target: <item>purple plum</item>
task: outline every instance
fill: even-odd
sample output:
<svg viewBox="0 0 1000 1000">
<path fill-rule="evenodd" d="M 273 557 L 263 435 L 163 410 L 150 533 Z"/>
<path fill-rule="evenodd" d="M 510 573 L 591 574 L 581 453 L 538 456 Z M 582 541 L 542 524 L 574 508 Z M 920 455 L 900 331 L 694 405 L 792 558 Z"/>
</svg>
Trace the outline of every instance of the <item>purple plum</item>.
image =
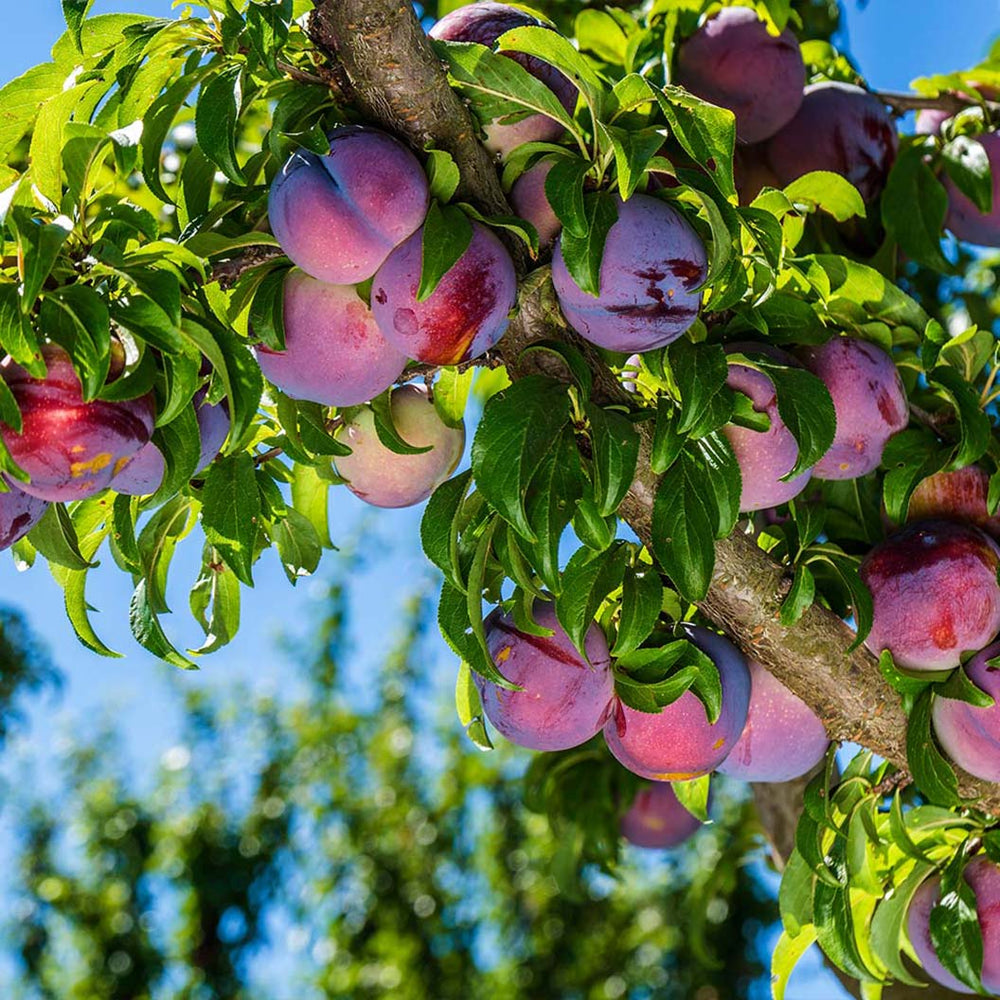
<svg viewBox="0 0 1000 1000">
<path fill-rule="evenodd" d="M 938 472 L 921 481 L 911 495 L 907 512 L 907 521 L 916 521 L 937 518 L 950 519 L 971 523 L 996 539 L 1000 539 L 1000 514 L 990 516 L 987 502 L 990 476 L 981 467 L 973 465 L 956 470 Z"/>
<path fill-rule="evenodd" d="M 653 849 L 673 848 L 682 844 L 701 828 L 702 823 L 680 803 L 670 782 L 655 781 L 646 785 L 638 791 L 630 807 L 622 818 L 620 827 L 622 836 L 635 846 Z"/>
<path fill-rule="evenodd" d="M 948 213 L 944 224 L 957 239 L 973 244 L 990 247 L 1000 247 L 1000 133 L 985 133 L 975 138 L 985 151 L 992 174 L 992 209 L 988 212 L 981 212 L 968 196 L 963 193 L 946 174 L 943 178 L 943 182 L 948 194 Z"/>
<path fill-rule="evenodd" d="M 7 480 L 8 491 L 0 494 L 0 550 L 8 548 L 29 532 L 41 519 L 49 506 L 48 502 L 32 496 L 21 490 L 12 480 Z"/>
<path fill-rule="evenodd" d="M 510 202 L 516 214 L 532 224 L 538 233 L 540 251 L 544 252 L 552 247 L 562 228 L 562 224 L 551 207 L 545 191 L 545 181 L 555 161 L 545 160 L 536 164 L 523 173 L 514 184 L 510 193 Z"/>
</svg>

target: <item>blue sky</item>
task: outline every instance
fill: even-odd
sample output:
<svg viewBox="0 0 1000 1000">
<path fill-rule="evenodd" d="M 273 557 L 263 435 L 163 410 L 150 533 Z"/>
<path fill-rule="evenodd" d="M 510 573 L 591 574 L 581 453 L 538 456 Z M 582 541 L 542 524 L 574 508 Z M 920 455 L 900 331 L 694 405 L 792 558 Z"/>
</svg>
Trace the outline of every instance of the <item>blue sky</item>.
<svg viewBox="0 0 1000 1000">
<path fill-rule="evenodd" d="M 88 596 L 100 612 L 93 620 L 106 643 L 128 655 L 122 660 L 107 660 L 91 654 L 77 643 L 63 611 L 61 593 L 42 564 L 27 573 L 17 574 L 10 559 L 0 557 L 0 599 L 23 609 L 32 625 L 48 641 L 55 660 L 68 678 L 60 700 L 43 699 L 30 705 L 31 730 L 24 739 L 14 741 L 0 764 L 0 777 L 24 783 L 28 767 L 31 779 L 46 785 L 46 760 L 58 747 L 60 733 L 92 729 L 101 716 L 112 715 L 123 728 L 137 775 L 146 773 L 177 736 L 168 706 L 170 686 L 224 684 L 238 678 L 274 689 L 285 684 L 288 670 L 275 641 L 281 630 L 300 635 L 317 613 L 322 585 L 305 580 L 294 589 L 288 585 L 272 552 L 257 565 L 257 588 L 244 594 L 243 626 L 237 639 L 225 650 L 206 659 L 200 672 L 182 675 L 145 654 L 130 637 L 127 622 L 130 581 L 109 562 L 93 573 Z M 846 43 L 874 88 L 903 90 L 915 76 L 964 68 L 981 59 L 1000 27 L 1000 0 L 871 0 L 863 10 L 848 0 Z M 334 541 L 346 542 L 362 532 L 365 548 L 392 553 L 359 576 L 352 595 L 363 637 L 353 664 L 357 677 L 391 645 L 393 610 L 413 585 L 426 577 L 417 535 L 420 511 L 372 512 L 343 489 L 333 491 L 331 519 Z M 63 28 L 60 0 L 27 0 L 15 5 L 8 0 L 0 65 L 0 83 L 47 59 L 49 48 Z M 177 644 L 196 645 L 201 637 L 187 612 L 187 589 L 195 579 L 200 545 L 193 539 L 181 549 L 171 576 L 176 623 L 168 623 Z M 831 979 L 818 979 L 805 968 L 788 994 L 789 1000 L 846 996 Z M 127 11 L 171 17 L 170 0 L 96 0 L 93 13 Z M 0 810 L 0 871 L 10 835 L 9 820 Z M 441 643 L 437 658 L 445 689 L 452 659 Z"/>
</svg>

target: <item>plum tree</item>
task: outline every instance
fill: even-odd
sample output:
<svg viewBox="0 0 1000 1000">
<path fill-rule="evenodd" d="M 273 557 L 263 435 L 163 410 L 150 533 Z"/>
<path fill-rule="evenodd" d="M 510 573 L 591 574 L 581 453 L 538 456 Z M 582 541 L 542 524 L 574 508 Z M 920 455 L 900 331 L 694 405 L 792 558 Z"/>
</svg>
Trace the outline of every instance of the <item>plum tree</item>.
<svg viewBox="0 0 1000 1000">
<path fill-rule="evenodd" d="M 792 119 L 802 104 L 805 81 L 805 68 L 797 39 L 788 27 L 777 36 L 770 33 L 766 24 L 748 7 L 728 7 L 713 15 L 680 47 L 678 57 L 678 80 L 688 90 L 711 103 L 731 110 L 735 114 L 737 138 L 743 143 L 758 143 L 771 137 Z"/>
<path fill-rule="evenodd" d="M 710 724 L 704 704 L 692 691 L 686 691 L 679 698 L 656 713 L 640 711 L 617 701 L 604 728 L 605 739 L 611 752 L 622 765 L 640 776 L 658 781 L 687 780 L 713 771 L 730 753 L 746 723 L 750 694 L 750 677 L 745 658 L 727 639 L 701 626 L 685 625 L 682 631 L 686 639 L 712 659 L 719 673 L 722 695 L 720 712 L 715 722 Z"/>
<path fill-rule="evenodd" d="M 422 231 L 417 232 L 390 255 L 376 275 L 372 290 L 372 313 L 386 341 L 410 358 L 432 364 L 453 364 L 480 356 L 497 342 L 507 328 L 508 316 L 516 299 L 517 283 L 513 262 L 500 240 L 485 226 L 473 222 L 473 235 L 467 248 L 429 296 L 422 301 L 418 297 L 422 259 Z"/>
<path fill-rule="evenodd" d="M 607 642 L 599 626 L 593 624 L 588 630 L 583 643 L 588 658 L 583 658 L 557 619 L 554 604 L 536 598 L 531 612 L 535 622 L 552 633 L 546 637 L 519 631 L 511 615 L 495 610 L 486 621 L 486 638 L 492 660 L 505 679 L 518 686 L 519 690 L 508 690 L 477 674 L 475 678 L 482 698 L 484 712 L 494 727 L 510 741 L 520 746 L 542 751 L 567 750 L 586 742 L 600 732 L 609 711 L 614 689 Z"/>
<path fill-rule="evenodd" d="M 669 782 L 654 781 L 646 784 L 637 791 L 631 805 L 622 818 L 620 827 L 622 836 L 632 844 L 641 848 L 662 849 L 675 847 L 685 842 L 701 828 L 702 822 L 682 805 Z"/>
<path fill-rule="evenodd" d="M 388 342 L 381 332 L 368 305 L 351 286 L 321 282 L 300 271 L 291 271 L 285 279 L 283 300 L 285 349 L 279 352 L 259 343 L 254 349 L 262 372 L 268 380 L 291 396 L 332 406 L 347 406 L 365 402 L 380 394 L 400 377 L 407 360 L 406 355 Z"/>
<path fill-rule="evenodd" d="M 570 325 L 585 338 L 601 347 L 626 353 L 647 351 L 672 343 L 691 327 L 698 315 L 701 296 L 699 290 L 706 276 L 705 246 L 685 219 L 669 205 L 648 195 L 635 194 L 626 202 L 617 201 L 617 219 L 608 232 L 600 271 L 599 294 L 595 297 L 582 290 L 566 266 L 560 236 L 553 255 L 552 279 L 562 312 Z"/>
<path fill-rule="evenodd" d="M 994 537 L 1000 537 L 1000 517 L 990 515 L 988 507 L 989 475 L 980 466 L 972 465 L 956 470 L 946 470 L 932 474 L 920 482 L 911 494 L 907 511 L 907 520 L 914 521 L 943 518 L 972 523 Z"/>
<path fill-rule="evenodd" d="M 411 506 L 425 499 L 453 472 L 461 457 L 465 442 L 464 425 L 449 428 L 437 413 L 426 387 L 409 384 L 392 391 L 390 407 L 393 424 L 401 437 L 412 447 L 430 449 L 417 454 L 398 454 L 382 443 L 379 437 L 373 411 L 365 406 L 337 431 L 337 439 L 351 448 L 351 454 L 336 459 L 337 471 L 346 481 L 351 492 L 373 506 L 391 508 Z"/>
<path fill-rule="evenodd" d="M 871 629 L 865 643 L 876 653 L 888 648 L 898 665 L 911 670 L 947 670 L 958 666 L 963 653 L 982 649 L 1000 632 L 1000 588 L 996 576 L 1000 563 L 1000 549 L 989 537 L 974 527 L 947 521 L 926 521 L 910 525 L 873 549 L 861 565 L 861 578 L 871 592 L 874 611 Z"/>
<path fill-rule="evenodd" d="M 760 782 L 784 782 L 802 776 L 814 768 L 824 757 L 829 741 L 821 720 L 807 704 L 791 692 L 764 667 L 751 659 L 748 664 L 751 682 L 751 690 L 747 721 L 738 740 L 727 757 L 718 767 L 719 772 L 742 780 Z"/>
<path fill-rule="evenodd" d="M 812 475 L 819 479 L 855 479 L 870 472 L 880 464 L 885 445 L 891 436 L 908 426 L 908 411 L 905 390 L 892 358 L 873 344 L 851 337 L 833 337 L 823 345 L 807 347 L 798 352 L 806 367 L 821 379 L 831 393 L 837 420 L 836 434 L 829 450 L 812 468 Z"/>
<path fill-rule="evenodd" d="M 270 190 L 268 209 L 270 225 L 284 252 L 308 274 L 317 279 L 339 285 L 354 284 L 371 278 L 391 251 L 419 228 L 427 212 L 429 199 L 427 179 L 416 157 L 398 140 L 380 130 L 352 126 L 335 129 L 329 136 L 330 152 L 321 156 L 304 149 L 296 150 L 276 176 Z"/>
<path fill-rule="evenodd" d="M 540 250 L 548 250 L 553 246 L 562 228 L 562 224 L 552 208 L 545 191 L 545 181 L 555 161 L 547 159 L 537 163 L 524 172 L 515 182 L 510 191 L 510 203 L 515 212 L 534 226 L 538 235 Z"/>
</svg>

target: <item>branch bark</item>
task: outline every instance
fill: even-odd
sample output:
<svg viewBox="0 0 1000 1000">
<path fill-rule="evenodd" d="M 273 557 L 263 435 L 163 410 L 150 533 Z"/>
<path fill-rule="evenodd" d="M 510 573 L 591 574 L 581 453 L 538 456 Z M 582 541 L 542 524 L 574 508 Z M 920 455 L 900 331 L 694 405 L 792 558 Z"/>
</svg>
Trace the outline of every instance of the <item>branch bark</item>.
<svg viewBox="0 0 1000 1000">
<path fill-rule="evenodd" d="M 914 94 L 886 91 L 874 91 L 872 95 L 897 112 L 902 114 L 912 110 L 942 110 L 954 115 L 970 107 L 984 107 L 994 113 L 1000 112 L 1000 104 L 992 101 L 980 101 L 951 92 L 942 93 L 934 97 Z"/>
</svg>

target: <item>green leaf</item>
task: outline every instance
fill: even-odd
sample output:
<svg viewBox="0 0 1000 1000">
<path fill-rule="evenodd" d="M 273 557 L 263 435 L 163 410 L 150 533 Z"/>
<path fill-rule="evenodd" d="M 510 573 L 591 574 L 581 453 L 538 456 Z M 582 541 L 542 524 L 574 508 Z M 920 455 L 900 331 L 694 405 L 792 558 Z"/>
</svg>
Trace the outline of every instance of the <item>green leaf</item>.
<svg viewBox="0 0 1000 1000">
<path fill-rule="evenodd" d="M 645 172 L 650 162 L 663 146 L 664 138 L 659 128 L 650 128 L 633 131 L 607 125 L 605 131 L 611 141 L 614 153 L 618 191 L 623 201 L 630 198 L 644 178 Z"/>
<path fill-rule="evenodd" d="M 993 191 L 992 170 L 989 158 L 983 145 L 973 137 L 960 135 L 946 143 L 942 150 L 942 159 L 946 172 L 957 188 L 965 194 L 976 206 L 979 211 L 985 214 L 993 211 Z"/>
<path fill-rule="evenodd" d="M 906 737 L 908 765 L 917 787 L 931 801 L 944 806 L 952 807 L 960 805 L 957 776 L 951 765 L 938 748 L 933 738 L 931 709 L 932 703 L 932 691 L 928 688 L 917 697 L 910 714 Z"/>
<path fill-rule="evenodd" d="M 954 468 L 962 468 L 975 462 L 985 454 L 990 444 L 992 429 L 990 418 L 980 407 L 978 391 L 965 380 L 960 372 L 948 366 L 940 365 L 928 374 L 928 380 L 931 384 L 941 388 L 954 407 L 958 416 L 961 433 L 960 445 L 951 463 Z"/>
<path fill-rule="evenodd" d="M 556 601 L 557 618 L 578 651 L 586 660 L 585 637 L 594 622 L 597 611 L 607 596 L 621 586 L 629 553 L 627 545 L 623 542 L 618 542 L 601 553 L 583 546 L 571 557 L 562 574 L 561 589 Z"/>
<path fill-rule="evenodd" d="M 589 431 L 592 449 L 592 471 L 594 494 L 599 513 L 603 516 L 613 514 L 618 508 L 632 484 L 636 472 L 640 442 L 638 433 L 630 420 L 623 414 L 588 403 L 584 409 L 589 422 Z"/>
<path fill-rule="evenodd" d="M 284 288 L 289 272 L 286 268 L 276 267 L 268 272 L 258 284 L 250 304 L 248 320 L 253 337 L 275 352 L 285 350 L 284 311 Z"/>
<path fill-rule="evenodd" d="M 35 549 L 39 552 L 50 562 L 71 570 L 84 570 L 96 565 L 82 554 L 79 539 L 72 520 L 63 504 L 55 503 L 49 505 L 41 519 L 29 533 L 28 537 Z"/>
<path fill-rule="evenodd" d="M 771 961 L 771 984 L 773 1000 L 784 1000 L 785 994 L 791 974 L 806 951 L 816 940 L 815 927 L 810 924 L 796 937 L 790 937 L 787 932 L 783 932 L 774 948 Z"/>
<path fill-rule="evenodd" d="M 181 669 L 197 669 L 196 665 L 177 651 L 166 636 L 156 614 L 151 607 L 147 598 L 147 582 L 143 578 L 137 585 L 130 600 L 129 618 L 133 635 L 143 647 L 156 656 Z"/>
<path fill-rule="evenodd" d="M 422 230 L 422 244 L 421 271 L 417 297 L 417 302 L 422 302 L 431 296 L 444 276 L 467 250 L 473 237 L 473 227 L 467 215 L 459 207 L 450 205 L 441 206 L 435 202 L 431 202 Z"/>
<path fill-rule="evenodd" d="M 793 849 L 786 864 L 781 880 L 778 897 L 781 920 L 786 934 L 791 938 L 796 938 L 812 924 L 812 896 L 815 877 L 811 868 L 797 849 Z"/>
<path fill-rule="evenodd" d="M 81 381 L 83 400 L 88 402 L 96 398 L 105 384 L 110 366 L 110 318 L 106 303 L 94 290 L 85 285 L 77 284 L 64 287 L 44 295 L 40 312 L 40 323 L 50 338 L 65 348 Z"/>
<path fill-rule="evenodd" d="M 912 146 L 900 153 L 891 169 L 881 201 L 882 220 L 886 229 L 908 256 L 930 268 L 947 273 L 951 268 L 941 251 L 942 230 L 948 206 L 947 193 L 925 161 L 925 155 L 921 146 Z"/>
<path fill-rule="evenodd" d="M 671 786 L 680 804 L 690 813 L 702 823 L 709 823 L 708 806 L 711 776 L 709 773 L 697 778 L 672 782 Z"/>
<path fill-rule="evenodd" d="M 612 652 L 613 657 L 621 657 L 637 649 L 651 634 L 660 617 L 663 599 L 663 586 L 659 574 L 651 567 L 627 567 L 623 578 L 621 608 L 616 640 Z"/>
<path fill-rule="evenodd" d="M 680 417 L 677 426 L 678 433 L 686 434 L 700 423 L 711 403 L 712 398 L 722 390 L 728 377 L 728 366 L 724 349 L 720 344 L 695 344 L 685 338 L 681 338 L 669 347 L 667 354 L 673 376 L 681 397 Z"/>
<path fill-rule="evenodd" d="M 468 664 L 462 660 L 457 674 L 455 696 L 456 708 L 459 720 L 469 738 L 480 750 L 487 751 L 492 750 L 493 746 L 485 726 L 485 719 L 480 694 L 473 680 L 471 670 Z"/>
<path fill-rule="evenodd" d="M 43 103 L 50 97 L 62 91 L 67 75 L 67 69 L 50 62 L 33 67 L 0 88 L 0 164 L 5 163 L 10 152 L 27 131 Z"/>
<path fill-rule="evenodd" d="M 431 197 L 443 204 L 449 202 L 454 195 L 460 181 L 460 172 L 451 154 L 444 150 L 430 149 L 426 151 L 427 160 L 426 167 Z"/>
<path fill-rule="evenodd" d="M 913 897 L 920 886 L 933 870 L 933 864 L 920 862 L 900 884 L 895 886 L 878 904 L 871 924 L 870 943 L 873 953 L 895 980 L 911 985 L 920 985 L 920 980 L 909 971 L 900 954 L 903 942 L 904 927 Z"/>
<path fill-rule="evenodd" d="M 394 423 L 391 405 L 391 397 L 392 391 L 390 388 L 373 399 L 370 404 L 373 413 L 375 429 L 380 443 L 395 454 L 414 455 L 426 453 L 433 449 L 433 445 L 423 446 L 412 445 L 402 438 Z"/>
<path fill-rule="evenodd" d="M 242 101 L 242 81 L 243 65 L 234 63 L 216 73 L 200 91 L 196 107 L 195 125 L 198 144 L 209 159 L 234 183 L 245 185 L 247 180 L 238 162 L 236 152 L 236 138 Z"/>
<path fill-rule="evenodd" d="M 596 297 L 600 294 L 600 277 L 604 248 L 608 232 L 617 220 L 617 210 L 613 198 L 607 192 L 592 192 L 584 196 L 587 225 L 585 232 L 581 237 L 564 230 L 559 239 L 559 249 L 568 272 L 573 280 L 581 290 Z"/>
<path fill-rule="evenodd" d="M 797 205 L 804 206 L 810 211 L 821 210 L 829 214 L 838 222 L 845 222 L 854 217 L 866 218 L 866 207 L 858 190 L 842 175 L 829 171 L 812 171 L 801 176 L 785 187 L 784 191 L 790 201 Z"/>
<path fill-rule="evenodd" d="M 818 942 L 826 955 L 834 965 L 856 979 L 863 980 L 871 978 L 858 946 L 850 892 L 846 886 L 835 886 L 818 879 L 814 885 L 813 900 L 813 913 Z"/>
<path fill-rule="evenodd" d="M 459 559 L 458 537 L 459 533 L 459 516 L 470 485 L 472 473 L 468 470 L 445 482 L 436 489 L 428 500 L 421 522 L 420 533 L 423 550 L 428 559 L 441 570 L 451 585 L 464 593 L 466 588 Z"/>
<path fill-rule="evenodd" d="M 490 657 L 486 656 L 481 645 L 473 634 L 473 628 L 469 613 L 469 602 L 466 594 L 458 590 L 445 581 L 442 588 L 438 611 L 438 623 L 442 634 L 448 644 L 460 659 L 468 664 L 474 671 L 493 683 L 505 688 L 515 690 L 520 690 L 506 680 L 498 670 Z"/>
<path fill-rule="evenodd" d="M 205 546 L 200 574 L 191 591 L 189 600 L 192 613 L 204 632 L 205 641 L 199 648 L 187 650 L 193 655 L 203 655 L 215 651 L 230 642 L 238 631 L 241 612 L 241 594 L 240 583 L 231 569 L 219 560 L 218 555 L 211 546 Z"/>
<path fill-rule="evenodd" d="M 0 282 L 0 347 L 18 363 L 26 367 L 33 376 L 44 377 L 45 366 L 41 359 L 37 338 L 28 316 L 21 312 L 17 286 L 11 282 Z"/>
<path fill-rule="evenodd" d="M 19 241 L 20 252 L 23 262 L 23 280 L 20 299 L 20 307 L 23 314 L 28 314 L 34 305 L 58 258 L 61 249 L 72 230 L 72 224 L 64 216 L 51 223 L 42 223 L 14 209 L 8 219 L 16 225 Z"/>
<path fill-rule="evenodd" d="M 591 162 L 575 157 L 559 157 L 552 166 L 545 180 L 545 195 L 546 199 L 562 225 L 564 232 L 577 237 L 585 237 L 590 226 L 584 196 L 584 181 L 592 166 Z"/>
<path fill-rule="evenodd" d="M 806 610 L 812 605 L 815 597 L 815 578 L 805 563 L 798 563 L 795 567 L 792 585 L 786 597 L 782 603 L 780 611 L 780 622 L 785 628 L 790 627 L 797 623 Z"/>
<path fill-rule="evenodd" d="M 225 562 L 233 569 L 240 581 L 249 586 L 253 586 L 252 567 L 258 526 L 257 521 L 261 514 L 261 503 L 254 473 L 253 458 L 245 452 L 226 458 L 222 458 L 213 463 L 207 474 L 203 491 L 202 522 L 207 541 L 218 549 Z"/>
<path fill-rule="evenodd" d="M 930 936 L 934 950 L 942 965 L 954 976 L 977 992 L 985 993 L 981 979 L 984 951 L 983 937 L 978 915 L 976 892 L 962 875 L 968 859 L 963 851 L 959 851 L 942 873 L 940 899 L 930 913 Z"/>
<path fill-rule="evenodd" d="M 905 521 L 911 495 L 920 482 L 944 468 L 951 455 L 932 432 L 922 428 L 903 431 L 893 436 L 886 445 L 883 455 L 882 464 L 887 470 L 883 483 L 883 500 L 888 518 L 895 524 L 901 524 Z"/>
<path fill-rule="evenodd" d="M 618 521 L 615 515 L 602 516 L 593 500 L 585 496 L 580 501 L 576 508 L 572 521 L 573 530 L 582 543 L 597 552 L 603 552 L 611 546 L 616 536 Z"/>
<path fill-rule="evenodd" d="M 660 397 L 657 401 L 656 418 L 650 463 L 653 473 L 661 474 L 667 471 L 680 454 L 686 442 L 686 438 L 678 431 L 678 410 L 667 397 Z"/>
<path fill-rule="evenodd" d="M 291 491 L 293 507 L 301 514 L 309 519 L 323 548 L 334 548 L 329 532 L 329 522 L 328 499 L 330 484 L 321 478 L 316 469 L 311 466 L 295 463 L 292 476 Z"/>
<path fill-rule="evenodd" d="M 135 532 L 137 500 L 129 496 L 117 495 L 112 510 L 112 527 L 109 537 L 116 560 L 123 570 L 137 576 L 142 572 L 141 558 L 137 544 Z"/>
</svg>

